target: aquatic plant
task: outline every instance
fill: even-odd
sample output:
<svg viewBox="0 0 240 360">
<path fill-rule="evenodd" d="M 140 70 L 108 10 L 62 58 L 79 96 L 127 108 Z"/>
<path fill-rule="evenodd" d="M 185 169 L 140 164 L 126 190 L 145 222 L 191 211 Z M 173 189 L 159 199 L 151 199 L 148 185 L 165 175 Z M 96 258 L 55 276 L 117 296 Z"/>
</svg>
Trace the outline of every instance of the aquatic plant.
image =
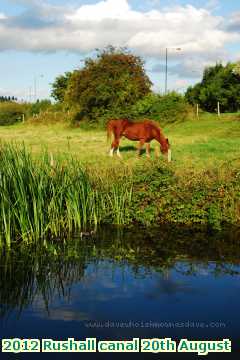
<svg viewBox="0 0 240 360">
<path fill-rule="evenodd" d="M 113 217 L 116 224 L 124 224 L 124 208 L 126 193 L 126 184 L 114 185 L 112 194 L 106 189 L 100 192 L 79 162 L 70 158 L 66 161 L 55 159 L 45 151 L 37 161 L 33 159 L 24 146 L 18 146 L 10 144 L 0 146 L 0 242 L 5 243 L 10 246 L 12 241 L 20 239 L 28 242 L 50 236 L 58 237 L 77 229 L 95 228 L 99 224 L 109 211 L 117 213 Z"/>
</svg>

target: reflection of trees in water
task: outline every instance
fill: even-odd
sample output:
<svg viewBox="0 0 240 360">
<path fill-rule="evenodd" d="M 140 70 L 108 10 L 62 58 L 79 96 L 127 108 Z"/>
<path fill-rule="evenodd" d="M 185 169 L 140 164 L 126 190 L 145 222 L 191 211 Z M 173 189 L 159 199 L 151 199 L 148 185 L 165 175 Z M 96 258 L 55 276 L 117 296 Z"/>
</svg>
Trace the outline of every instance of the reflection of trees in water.
<svg viewBox="0 0 240 360">
<path fill-rule="evenodd" d="M 2 253 L 0 257 L 0 269 L 1 273 L 0 282 L 0 316 L 7 314 L 10 310 L 14 309 L 21 313 L 23 308 L 32 304 L 34 300 L 40 296 L 44 302 L 46 309 L 53 298 L 58 297 L 68 298 L 72 284 L 80 280 L 84 274 L 85 260 L 81 258 L 82 252 L 75 260 L 72 255 L 76 249 L 71 247 L 69 252 L 61 246 L 50 244 L 42 249 L 24 248 L 20 248 L 15 251 Z"/>
<path fill-rule="evenodd" d="M 185 227 L 169 228 L 165 227 L 161 229 L 157 228 L 147 232 L 136 230 L 119 230 L 117 234 L 108 229 L 101 233 L 96 248 L 96 253 L 97 257 L 106 259 L 107 258 L 127 262 L 127 264 L 132 266 L 133 269 L 137 274 L 138 268 L 145 267 L 146 271 L 156 271 L 166 273 L 171 269 L 175 269 L 183 274 L 189 275 L 197 274 L 200 267 L 206 267 L 212 275 L 226 274 L 235 275 L 234 266 L 240 264 L 240 234 L 239 229 L 228 229 L 224 232 L 213 234 L 205 232 L 193 230 Z M 176 266 L 181 263 L 183 266 Z"/>
<path fill-rule="evenodd" d="M 144 277 L 154 271 L 163 274 L 164 278 L 168 279 L 168 273 L 171 269 L 183 275 L 198 275 L 201 271 L 218 276 L 226 274 L 233 275 L 238 274 L 235 266 L 239 264 L 240 242 L 237 232 L 228 231 L 214 235 L 199 232 L 184 228 L 180 229 L 152 229 L 151 231 L 127 230 L 108 228 L 100 231 L 94 239 L 87 238 L 82 240 L 76 239 L 64 242 L 46 243 L 44 247 L 38 248 L 21 246 L 10 251 L 3 251 L 0 255 L 0 316 L 6 316 L 14 309 L 21 313 L 22 309 L 30 305 L 40 297 L 44 301 L 46 310 L 55 297 L 68 299 L 73 284 L 80 281 L 84 277 L 85 269 L 89 263 L 96 264 L 96 272 L 101 268 L 102 260 L 113 262 L 113 267 L 130 267 L 135 277 Z"/>
</svg>

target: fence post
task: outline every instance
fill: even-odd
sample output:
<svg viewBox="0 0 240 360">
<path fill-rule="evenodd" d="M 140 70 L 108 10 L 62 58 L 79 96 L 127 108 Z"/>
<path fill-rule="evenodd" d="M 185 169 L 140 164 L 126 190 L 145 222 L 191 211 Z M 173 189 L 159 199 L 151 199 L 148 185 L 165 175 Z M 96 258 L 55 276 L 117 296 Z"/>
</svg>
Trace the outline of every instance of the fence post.
<svg viewBox="0 0 240 360">
<path fill-rule="evenodd" d="M 220 111 L 220 103 L 218 100 L 217 107 L 218 116 L 219 118 L 221 114 Z"/>
<path fill-rule="evenodd" d="M 23 112 L 22 117 L 22 121 L 24 124 L 25 120 L 25 114 Z"/>
<path fill-rule="evenodd" d="M 197 117 L 199 120 L 199 104 L 197 104 Z"/>
</svg>

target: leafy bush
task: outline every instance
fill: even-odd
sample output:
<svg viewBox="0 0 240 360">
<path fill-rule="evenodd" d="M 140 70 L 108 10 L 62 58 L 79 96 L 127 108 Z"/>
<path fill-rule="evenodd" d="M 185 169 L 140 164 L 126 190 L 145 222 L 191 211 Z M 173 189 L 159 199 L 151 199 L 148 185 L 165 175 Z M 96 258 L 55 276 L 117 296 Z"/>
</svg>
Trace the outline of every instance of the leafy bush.
<svg viewBox="0 0 240 360">
<path fill-rule="evenodd" d="M 0 103 L 0 125 L 11 125 L 19 121 L 22 121 L 23 115 L 24 114 L 26 113 L 26 107 L 24 104 L 20 104 L 13 102 L 2 102 L 4 103 Z"/>
<path fill-rule="evenodd" d="M 142 118 L 146 117 L 158 121 L 162 124 L 173 123 L 173 122 L 182 121 L 186 120 L 192 113 L 192 108 L 186 101 L 183 96 L 175 92 L 172 92 L 166 95 L 160 95 L 152 93 L 146 96 L 141 100 L 140 100 L 131 108 L 130 113 L 133 118 Z"/>
</svg>

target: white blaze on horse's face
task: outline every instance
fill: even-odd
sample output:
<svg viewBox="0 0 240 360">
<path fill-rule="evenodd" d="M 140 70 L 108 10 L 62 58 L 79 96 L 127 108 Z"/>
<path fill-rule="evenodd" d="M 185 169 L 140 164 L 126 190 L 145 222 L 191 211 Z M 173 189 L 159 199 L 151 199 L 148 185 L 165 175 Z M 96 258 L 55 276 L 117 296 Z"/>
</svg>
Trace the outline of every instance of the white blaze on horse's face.
<svg viewBox="0 0 240 360">
<path fill-rule="evenodd" d="M 168 149 L 168 162 L 171 162 L 171 149 Z"/>
</svg>

